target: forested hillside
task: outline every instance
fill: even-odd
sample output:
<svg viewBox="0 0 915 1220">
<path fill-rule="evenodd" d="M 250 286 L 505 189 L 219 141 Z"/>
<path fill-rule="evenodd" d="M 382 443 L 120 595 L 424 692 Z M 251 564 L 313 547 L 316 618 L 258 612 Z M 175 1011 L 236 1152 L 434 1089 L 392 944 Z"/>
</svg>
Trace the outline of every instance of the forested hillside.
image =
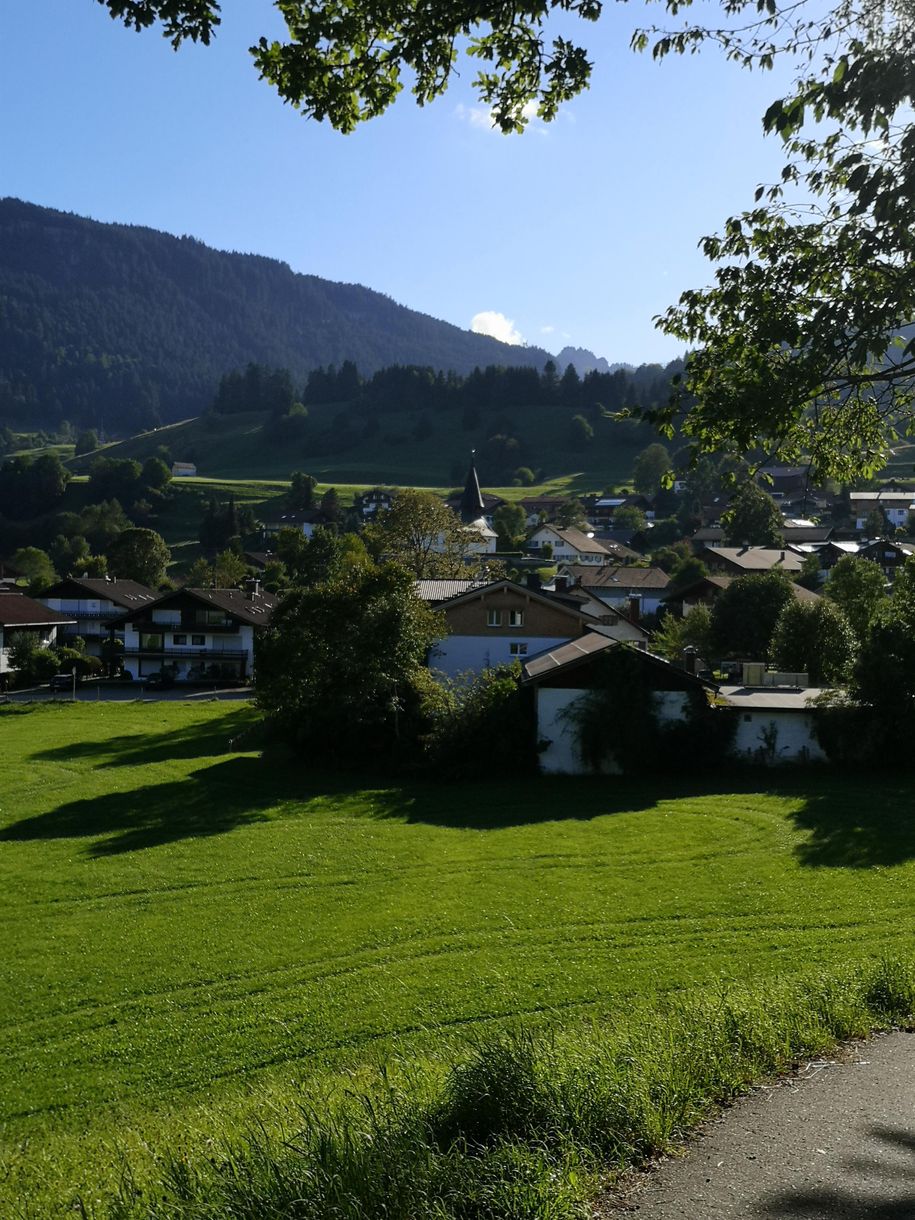
<svg viewBox="0 0 915 1220">
<path fill-rule="evenodd" d="M 398 362 L 468 373 L 478 365 L 527 365 L 541 369 L 549 355 L 539 349 L 508 346 L 406 308 L 369 289 L 294 273 L 286 264 L 258 256 L 215 251 L 196 240 L 132 226 L 106 224 L 4 198 L 0 202 L 0 424 L 27 429 L 55 427 L 62 419 L 118 436 L 200 413 L 210 404 L 222 375 L 251 361 L 288 369 L 301 382 L 311 369 L 352 360 L 364 374 Z"/>
</svg>

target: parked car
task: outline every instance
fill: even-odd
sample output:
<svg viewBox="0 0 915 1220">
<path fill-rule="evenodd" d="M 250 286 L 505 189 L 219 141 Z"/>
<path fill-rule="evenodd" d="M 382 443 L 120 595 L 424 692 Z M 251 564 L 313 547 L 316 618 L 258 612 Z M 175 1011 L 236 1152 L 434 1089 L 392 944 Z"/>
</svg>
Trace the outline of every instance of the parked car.
<svg viewBox="0 0 915 1220">
<path fill-rule="evenodd" d="M 144 681 L 146 690 L 160 690 L 171 689 L 174 685 L 174 679 L 171 674 L 164 671 L 158 671 L 145 677 Z"/>
<path fill-rule="evenodd" d="M 49 689 L 52 691 L 70 691 L 73 687 L 74 677 L 72 673 L 63 672 L 53 675 L 49 682 Z M 78 687 L 81 683 L 81 678 L 78 674 L 75 681 Z"/>
</svg>

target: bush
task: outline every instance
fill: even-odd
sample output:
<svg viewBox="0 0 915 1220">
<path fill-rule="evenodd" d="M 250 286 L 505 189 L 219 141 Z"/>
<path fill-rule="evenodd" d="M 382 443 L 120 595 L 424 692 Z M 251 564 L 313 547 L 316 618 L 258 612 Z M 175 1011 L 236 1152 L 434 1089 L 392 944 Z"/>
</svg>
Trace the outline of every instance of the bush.
<svg viewBox="0 0 915 1220">
<path fill-rule="evenodd" d="M 517 686 L 521 667 L 515 665 L 486 670 L 469 681 L 458 681 L 444 688 L 444 698 L 432 716 L 432 728 L 426 737 L 424 751 L 427 764 L 435 774 L 449 780 L 482 777 L 498 774 L 519 774 L 533 772 L 536 764 L 534 711 L 530 693 Z"/>
</svg>

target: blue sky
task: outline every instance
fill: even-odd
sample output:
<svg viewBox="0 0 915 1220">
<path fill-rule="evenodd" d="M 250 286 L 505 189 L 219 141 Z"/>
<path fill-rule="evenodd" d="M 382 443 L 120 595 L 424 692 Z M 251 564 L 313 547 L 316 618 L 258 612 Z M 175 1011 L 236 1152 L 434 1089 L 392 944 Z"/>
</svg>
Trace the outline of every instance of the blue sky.
<svg viewBox="0 0 915 1220">
<path fill-rule="evenodd" d="M 404 304 L 464 327 L 484 311 L 502 316 L 525 341 L 556 351 L 566 343 L 585 346 L 613 361 L 665 361 L 679 354 L 679 345 L 656 332 L 651 320 L 685 289 L 709 283 L 712 270 L 696 249 L 698 240 L 751 202 L 756 184 L 775 177 L 782 162 L 779 145 L 761 135 L 761 114 L 788 84 L 784 75 L 750 74 L 711 52 L 658 64 L 627 49 L 632 28 L 660 16 L 660 8 L 610 4 L 599 25 L 576 23 L 595 63 L 593 87 L 547 127 L 535 122 L 521 138 L 492 132 L 469 84 L 474 66 L 464 62 L 461 77 L 437 103 L 420 110 L 406 92 L 389 112 L 347 137 L 299 116 L 258 79 L 246 49 L 261 34 L 280 34 L 283 25 L 269 0 L 224 0 L 222 26 L 210 48 L 186 45 L 176 54 L 155 30 L 138 35 L 113 22 L 95 0 L 0 0 L 0 193 L 103 220 L 140 224 L 196 237 L 216 247 L 274 256 L 300 271 L 376 288 Z"/>
</svg>

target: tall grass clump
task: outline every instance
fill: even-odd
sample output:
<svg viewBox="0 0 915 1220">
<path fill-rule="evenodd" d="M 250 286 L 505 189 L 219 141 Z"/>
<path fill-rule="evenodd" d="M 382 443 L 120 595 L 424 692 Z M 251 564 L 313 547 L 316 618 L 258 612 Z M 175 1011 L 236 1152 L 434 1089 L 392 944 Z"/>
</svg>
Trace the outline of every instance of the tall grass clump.
<svg viewBox="0 0 915 1220">
<path fill-rule="evenodd" d="M 301 1112 L 285 1138 L 257 1131 L 198 1164 L 172 1153 L 162 1156 L 158 1182 L 142 1192 L 128 1181 L 106 1214 L 109 1220 L 374 1220 L 573 1220 L 586 1216 L 588 1201 L 607 1177 L 669 1148 L 709 1113 L 759 1081 L 788 1070 L 808 1056 L 825 1054 L 839 1042 L 908 1021 L 915 1010 L 915 966 L 884 960 L 873 965 L 756 987 L 732 987 L 691 997 L 678 997 L 545 1036 L 518 1029 L 474 1046 L 439 1079 L 395 1085 L 387 1075 L 371 1095 L 354 1096 L 329 1112 Z"/>
</svg>

